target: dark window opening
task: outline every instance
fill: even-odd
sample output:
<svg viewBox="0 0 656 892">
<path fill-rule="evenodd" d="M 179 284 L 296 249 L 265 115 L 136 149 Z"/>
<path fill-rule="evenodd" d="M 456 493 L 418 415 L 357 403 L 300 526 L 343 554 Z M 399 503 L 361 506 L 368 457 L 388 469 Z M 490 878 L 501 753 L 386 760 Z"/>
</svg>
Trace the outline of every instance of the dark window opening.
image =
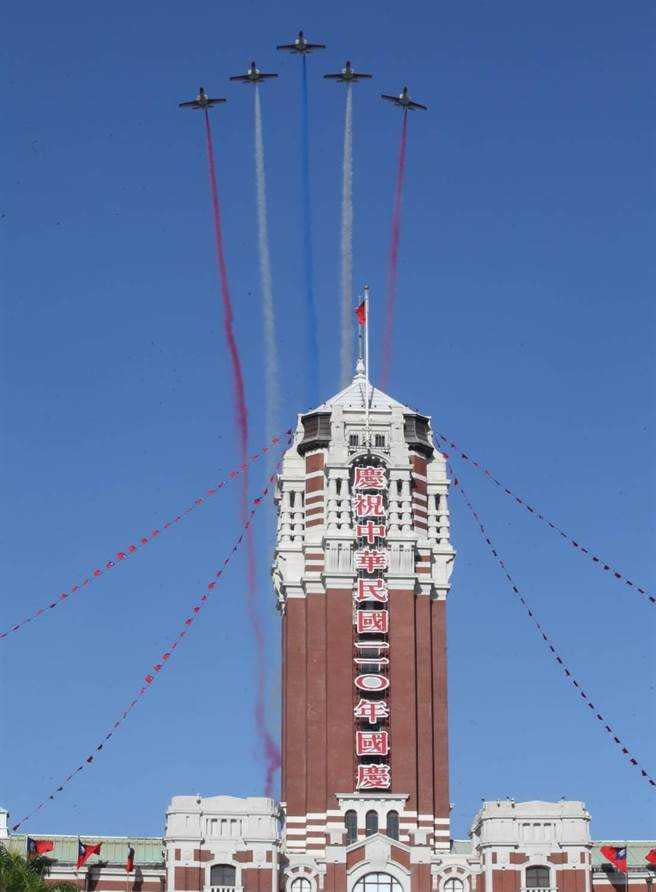
<svg viewBox="0 0 656 892">
<path fill-rule="evenodd" d="M 349 845 L 353 843 L 357 840 L 357 814 L 355 810 L 350 810 L 345 813 L 344 821 L 346 830 L 346 845 Z"/>
<path fill-rule="evenodd" d="M 215 886 L 223 886 L 236 887 L 236 869 L 233 865 L 217 864 L 210 867 L 210 885 Z"/>
<path fill-rule="evenodd" d="M 374 443 L 375 447 L 381 448 L 385 447 L 385 436 L 382 434 L 376 434 L 375 437 L 375 441 Z"/>
<path fill-rule="evenodd" d="M 353 447 L 357 447 L 359 444 L 359 439 L 358 434 L 350 434 L 349 437 L 349 446 Z"/>
<path fill-rule="evenodd" d="M 399 839 L 399 815 L 397 811 L 392 810 L 387 813 L 386 824 L 386 835 L 391 838 L 397 840 Z"/>
<path fill-rule="evenodd" d="M 378 832 L 378 815 L 376 811 L 371 810 L 366 813 L 365 824 L 365 830 L 366 836 L 371 836 Z"/>
<path fill-rule="evenodd" d="M 526 888 L 542 888 L 546 889 L 550 887 L 550 871 L 548 867 L 544 866 L 535 866 L 526 868 Z"/>
</svg>

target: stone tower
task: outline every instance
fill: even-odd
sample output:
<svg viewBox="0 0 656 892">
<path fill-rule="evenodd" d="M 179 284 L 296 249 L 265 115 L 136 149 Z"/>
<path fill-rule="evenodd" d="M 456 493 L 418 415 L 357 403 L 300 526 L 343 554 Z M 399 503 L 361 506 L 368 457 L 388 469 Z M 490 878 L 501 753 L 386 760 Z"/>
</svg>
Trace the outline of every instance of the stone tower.
<svg viewBox="0 0 656 892">
<path fill-rule="evenodd" d="M 293 444 L 285 455 L 276 493 L 279 512 L 273 576 L 282 615 L 283 646 L 282 808 L 285 816 L 283 844 L 291 867 L 322 863 L 326 874 L 334 873 L 335 888 L 344 888 L 349 847 L 379 832 L 386 841 L 399 840 L 404 850 L 419 848 L 426 862 L 449 848 L 448 726 L 445 604 L 454 557 L 449 535 L 448 486 L 445 459 L 434 447 L 429 419 L 367 384 L 361 363 L 351 385 L 315 410 L 300 416 Z"/>
</svg>

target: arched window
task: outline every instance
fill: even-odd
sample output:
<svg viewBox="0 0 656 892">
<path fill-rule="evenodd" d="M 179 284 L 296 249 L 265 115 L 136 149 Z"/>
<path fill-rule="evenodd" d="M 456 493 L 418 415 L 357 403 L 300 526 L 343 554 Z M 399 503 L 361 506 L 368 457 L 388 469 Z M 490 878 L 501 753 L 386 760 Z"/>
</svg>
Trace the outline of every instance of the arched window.
<svg viewBox="0 0 656 892">
<path fill-rule="evenodd" d="M 357 840 L 357 814 L 355 810 L 350 810 L 345 813 L 344 822 L 346 830 L 346 845 L 350 845 Z"/>
<path fill-rule="evenodd" d="M 300 877 L 293 880 L 291 886 L 292 892 L 311 892 L 311 884 L 310 880 L 304 877 Z"/>
<path fill-rule="evenodd" d="M 443 888 L 444 892 L 463 892 L 464 884 L 462 880 L 458 878 L 450 877 L 444 883 Z"/>
<path fill-rule="evenodd" d="M 400 892 L 402 886 L 395 878 L 388 874 L 382 873 L 370 873 L 361 878 L 355 885 L 353 892 Z"/>
<path fill-rule="evenodd" d="M 378 832 L 378 815 L 376 811 L 371 810 L 366 813 L 365 824 L 365 830 L 366 836 L 373 835 Z"/>
<path fill-rule="evenodd" d="M 392 810 L 387 813 L 386 822 L 386 835 L 391 838 L 397 840 L 399 839 L 399 815 L 397 811 Z"/>
<path fill-rule="evenodd" d="M 550 869 L 546 866 L 533 866 L 526 869 L 526 887 L 533 889 L 548 889 L 550 886 Z"/>
<path fill-rule="evenodd" d="M 213 887 L 236 887 L 236 869 L 234 866 L 225 864 L 216 864 L 211 866 L 210 871 L 210 885 Z"/>
</svg>

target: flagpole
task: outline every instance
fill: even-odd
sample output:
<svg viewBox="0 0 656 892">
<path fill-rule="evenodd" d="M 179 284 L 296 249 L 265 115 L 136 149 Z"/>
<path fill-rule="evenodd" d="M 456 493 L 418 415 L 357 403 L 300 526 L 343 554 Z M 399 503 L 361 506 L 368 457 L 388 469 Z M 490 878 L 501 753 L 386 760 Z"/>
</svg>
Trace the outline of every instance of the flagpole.
<svg viewBox="0 0 656 892">
<path fill-rule="evenodd" d="M 369 286 L 365 284 L 364 289 L 365 313 L 365 406 L 366 428 L 366 439 L 368 450 L 371 446 L 369 411 L 369 352 Z"/>
</svg>

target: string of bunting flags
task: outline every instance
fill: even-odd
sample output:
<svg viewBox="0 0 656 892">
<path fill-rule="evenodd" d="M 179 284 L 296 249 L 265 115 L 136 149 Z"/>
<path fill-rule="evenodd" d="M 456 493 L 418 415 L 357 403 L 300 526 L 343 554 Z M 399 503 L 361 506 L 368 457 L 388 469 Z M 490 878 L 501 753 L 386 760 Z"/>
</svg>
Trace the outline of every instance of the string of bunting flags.
<svg viewBox="0 0 656 892">
<path fill-rule="evenodd" d="M 515 493 L 494 475 L 488 468 L 465 452 L 444 434 L 434 430 L 437 437 L 451 448 L 457 451 L 459 457 L 473 466 L 518 504 L 533 516 L 544 523 L 577 550 L 588 557 L 594 563 L 604 571 L 611 573 L 613 577 L 627 586 L 635 589 L 648 600 L 651 604 L 656 606 L 656 596 L 626 576 L 614 566 L 584 546 L 556 523 L 550 520 L 543 514 Z"/>
<path fill-rule="evenodd" d="M 151 531 L 150 535 L 140 537 L 136 543 L 132 543 L 126 548 L 117 552 L 112 559 L 106 561 L 102 567 L 95 568 L 92 573 L 78 584 L 74 584 L 67 592 L 63 592 L 46 606 L 38 609 L 28 617 L 0 633 L 0 639 L 4 639 L 9 635 L 18 631 L 38 617 L 45 615 L 51 610 L 64 603 L 73 595 L 82 590 L 86 589 L 93 581 L 116 567 L 128 558 L 140 551 L 148 544 L 156 539 L 165 531 L 175 526 L 192 512 L 206 503 L 208 499 L 217 494 L 226 484 L 239 477 L 247 468 L 248 464 L 243 464 L 229 472 L 225 478 L 206 490 L 205 495 L 197 498 L 184 510 L 171 519 Z M 292 432 L 290 428 L 282 434 L 272 437 L 269 444 L 249 457 L 249 462 L 253 463 L 268 452 L 272 446 L 280 442 L 283 436 L 290 437 Z"/>
<path fill-rule="evenodd" d="M 281 456 L 274 471 L 267 480 L 267 485 L 252 502 L 252 506 L 238 536 L 224 561 L 207 585 L 205 592 L 192 607 L 190 613 L 184 620 L 181 628 L 166 651 L 161 654 L 159 659 L 144 676 L 143 685 L 98 744 L 76 769 L 71 772 L 52 793 L 12 827 L 12 831 L 16 832 L 25 822 L 36 814 L 58 795 L 86 766 L 91 765 L 118 728 L 124 723 L 127 717 L 143 698 L 157 677 L 169 662 L 177 648 L 187 635 L 190 628 L 208 602 L 209 598 L 244 539 L 246 533 L 258 508 L 266 498 L 279 470 L 282 460 Z M 287 445 L 291 442 L 291 436 Z"/>
<path fill-rule="evenodd" d="M 641 775 L 652 787 L 656 787 L 656 782 L 641 765 L 594 704 L 587 693 L 568 667 L 556 649 L 551 638 L 547 633 L 529 605 L 509 571 L 504 561 L 499 554 L 487 530 L 458 478 L 454 473 L 451 464 L 447 462 L 447 468 L 455 486 L 475 520 L 481 533 L 493 556 L 501 568 L 514 593 L 522 604 L 554 659 L 584 701 L 596 720 L 600 723 L 605 731 L 627 759 L 631 765 L 639 769 Z"/>
</svg>

